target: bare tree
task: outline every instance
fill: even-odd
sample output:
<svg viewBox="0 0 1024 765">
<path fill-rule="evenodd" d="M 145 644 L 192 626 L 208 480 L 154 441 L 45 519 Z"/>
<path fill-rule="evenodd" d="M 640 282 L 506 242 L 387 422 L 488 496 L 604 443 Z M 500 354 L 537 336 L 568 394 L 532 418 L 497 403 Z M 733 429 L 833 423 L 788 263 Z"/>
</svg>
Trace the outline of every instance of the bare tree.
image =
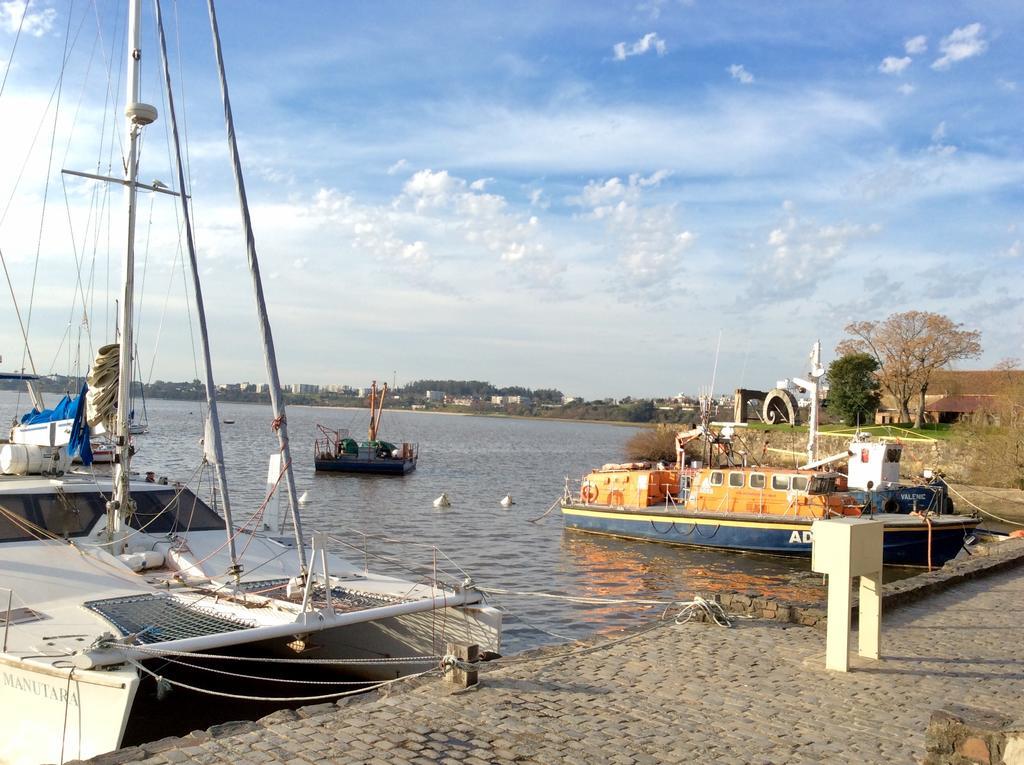
<svg viewBox="0 0 1024 765">
<path fill-rule="evenodd" d="M 946 316 L 929 312 L 909 311 L 891 315 L 882 322 L 868 321 L 851 323 L 844 330 L 854 338 L 841 341 L 836 348 L 837 354 L 864 353 L 872 355 L 879 364 L 879 382 L 886 391 L 891 394 L 900 407 L 900 418 L 903 422 L 910 420 L 909 405 L 914 395 L 918 394 L 918 408 L 915 425 L 918 429 L 923 425 L 925 398 L 933 373 L 956 360 L 977 357 L 981 354 L 980 332 L 962 329 L 962 324 L 955 323 Z"/>
</svg>

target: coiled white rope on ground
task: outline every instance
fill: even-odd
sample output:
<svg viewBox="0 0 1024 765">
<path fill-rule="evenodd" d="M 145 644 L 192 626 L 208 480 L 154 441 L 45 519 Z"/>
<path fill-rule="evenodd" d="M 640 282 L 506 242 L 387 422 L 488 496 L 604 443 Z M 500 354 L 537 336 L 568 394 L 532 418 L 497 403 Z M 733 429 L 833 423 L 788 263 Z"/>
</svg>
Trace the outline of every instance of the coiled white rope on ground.
<svg viewBox="0 0 1024 765">
<path fill-rule="evenodd" d="M 685 603 L 674 619 L 674 624 L 683 624 L 692 620 L 696 614 L 701 613 L 705 614 L 707 618 L 720 626 L 731 627 L 732 623 L 720 603 L 708 600 L 696 595 L 693 600 Z M 665 614 L 671 609 L 671 604 L 666 609 Z"/>
</svg>

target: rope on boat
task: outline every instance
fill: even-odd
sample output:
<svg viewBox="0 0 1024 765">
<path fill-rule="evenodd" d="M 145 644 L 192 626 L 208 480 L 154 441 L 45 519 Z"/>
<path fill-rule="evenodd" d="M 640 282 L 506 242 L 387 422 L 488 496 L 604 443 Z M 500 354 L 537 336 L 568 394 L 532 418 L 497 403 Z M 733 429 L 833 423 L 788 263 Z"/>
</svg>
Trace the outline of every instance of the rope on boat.
<svg viewBox="0 0 1024 765">
<path fill-rule="evenodd" d="M 422 672 L 384 681 L 353 690 L 348 690 L 316 695 L 285 697 L 271 697 L 232 693 L 200 687 L 169 679 L 133 660 L 129 660 L 139 671 L 153 677 L 159 685 L 168 685 L 208 695 L 247 701 L 272 702 L 304 702 L 321 701 L 360 694 L 386 687 L 399 682 L 411 680 L 438 671 L 439 667 L 433 667 Z"/>
<path fill-rule="evenodd" d="M 204 671 L 241 679 L 281 683 L 327 686 L 358 686 L 362 687 L 366 685 L 366 680 L 314 680 L 274 677 L 233 672 L 213 667 L 209 667 L 187 662 L 167 656 L 159 657 L 164 661 L 192 669 Z"/>
<path fill-rule="evenodd" d="M 239 656 L 182 651 L 162 650 L 154 646 L 138 645 L 128 645 L 117 643 L 112 643 L 108 646 L 99 645 L 98 647 L 109 647 L 146 654 L 154 658 L 181 657 L 248 662 L 257 662 L 263 664 L 286 664 L 353 665 L 406 663 L 411 664 L 436 664 L 445 657 L 439 655 L 429 655 L 405 657 L 389 657 L 358 659 L 354 658 L 344 659 L 325 659 L 273 657 Z"/>
<path fill-rule="evenodd" d="M 542 515 L 536 518 L 532 519 L 528 519 L 528 522 L 533 523 L 537 523 L 544 519 L 548 515 L 557 507 L 564 501 L 564 498 L 557 498 L 552 504 Z"/>
<path fill-rule="evenodd" d="M 648 625 L 626 635 L 594 645 L 577 648 L 558 653 L 533 657 L 513 658 L 502 658 L 495 661 L 495 666 L 502 667 L 549 661 L 597 652 L 638 638 L 653 630 L 669 626 L 678 626 L 692 620 L 699 612 L 703 612 L 717 625 L 730 628 L 732 624 L 721 605 L 697 596 L 691 601 L 670 601 L 661 617 Z M 672 606 L 677 604 L 683 607 L 670 621 L 667 617 Z M 666 601 L 659 601 L 660 605 Z"/>
<path fill-rule="evenodd" d="M 671 600 L 636 599 L 628 598 L 624 599 L 581 597 L 533 591 L 519 591 L 496 588 L 477 586 L 477 590 L 485 594 L 511 595 L 544 598 L 584 604 L 634 604 L 639 605 L 670 606 L 681 601 Z"/>
<path fill-rule="evenodd" d="M 987 510 L 983 509 L 968 499 L 962 494 L 947 484 L 947 490 L 955 494 L 957 498 L 973 508 L 980 513 L 1001 522 L 1016 526 L 1024 526 L 1024 523 L 1017 521 L 1013 521 L 999 516 Z"/>
</svg>

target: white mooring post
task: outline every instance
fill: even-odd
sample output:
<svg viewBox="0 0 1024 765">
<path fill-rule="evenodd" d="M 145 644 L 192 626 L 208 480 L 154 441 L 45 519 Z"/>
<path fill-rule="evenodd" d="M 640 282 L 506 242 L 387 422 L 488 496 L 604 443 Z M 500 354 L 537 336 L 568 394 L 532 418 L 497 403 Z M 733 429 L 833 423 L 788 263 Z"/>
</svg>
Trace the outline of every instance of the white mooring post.
<svg viewBox="0 0 1024 765">
<path fill-rule="evenodd" d="M 812 526 L 812 571 L 828 574 L 828 603 L 826 645 L 826 668 L 846 672 L 849 667 L 849 637 L 851 625 L 851 581 L 854 576 L 860 576 L 859 601 L 859 656 L 879 660 L 881 625 L 882 558 L 884 522 L 861 518 L 842 518 L 815 521 Z"/>
</svg>

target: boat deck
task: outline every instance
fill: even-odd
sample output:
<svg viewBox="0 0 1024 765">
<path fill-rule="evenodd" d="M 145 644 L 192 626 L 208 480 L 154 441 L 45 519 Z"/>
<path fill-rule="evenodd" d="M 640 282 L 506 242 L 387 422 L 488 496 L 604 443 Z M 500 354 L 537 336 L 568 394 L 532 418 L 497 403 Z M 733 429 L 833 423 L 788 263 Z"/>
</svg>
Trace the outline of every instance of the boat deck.
<svg viewBox="0 0 1024 765">
<path fill-rule="evenodd" d="M 85 608 L 98 614 L 117 628 L 123 636 L 134 636 L 132 643 L 136 645 L 144 645 L 179 639 L 198 637 L 253 628 L 256 622 L 210 611 L 194 604 L 186 604 L 173 597 L 162 594 L 145 594 L 133 596 L 90 601 L 83 604 Z"/>
</svg>

